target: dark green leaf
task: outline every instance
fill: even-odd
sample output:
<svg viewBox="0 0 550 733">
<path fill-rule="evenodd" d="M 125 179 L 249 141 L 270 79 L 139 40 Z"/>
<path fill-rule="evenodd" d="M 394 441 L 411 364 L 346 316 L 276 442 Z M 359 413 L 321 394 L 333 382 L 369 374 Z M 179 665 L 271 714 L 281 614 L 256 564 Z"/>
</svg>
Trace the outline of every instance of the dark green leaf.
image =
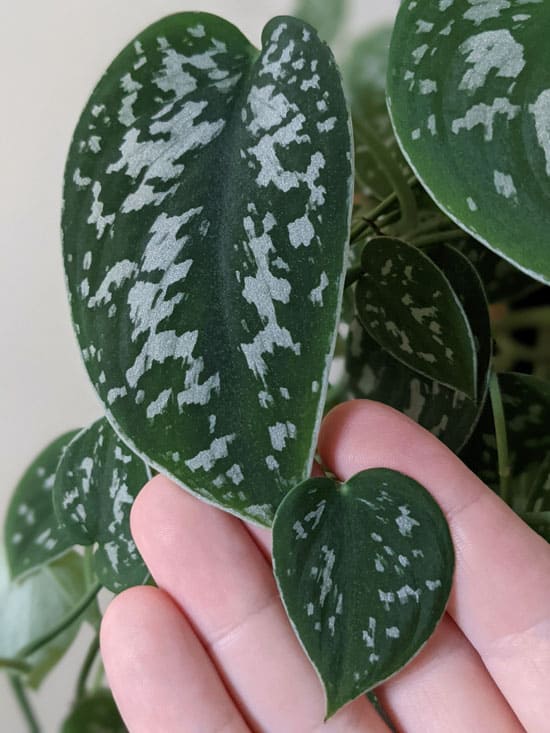
<svg viewBox="0 0 550 733">
<path fill-rule="evenodd" d="M 356 286 L 356 298 L 357 312 L 362 324 L 372 338 L 398 360 L 424 376 L 461 391 L 474 399 L 476 394 L 477 360 L 472 332 L 462 305 L 444 274 L 429 257 L 414 247 L 400 240 L 387 237 L 378 237 L 369 241 L 363 250 L 362 265 L 365 273 Z"/>
<path fill-rule="evenodd" d="M 267 526 L 286 491 L 309 475 L 326 391 L 340 305 L 352 193 L 352 171 L 349 117 L 334 58 L 310 27 L 293 18 L 276 18 L 265 27 L 261 55 L 232 25 L 209 14 L 182 13 L 150 26 L 117 57 L 91 96 L 76 130 L 66 169 L 63 225 L 65 262 L 75 326 L 88 372 L 118 432 L 149 464 L 207 500 Z"/>
<path fill-rule="evenodd" d="M 106 419 L 102 418 L 76 436 L 67 447 L 57 471 L 53 496 L 55 510 L 64 530 L 74 543 L 85 545 L 96 544 L 94 555 L 94 566 L 98 577 L 104 586 L 115 592 L 143 583 L 148 573 L 131 535 L 129 521 L 130 510 L 137 494 L 151 476 L 147 467 L 140 458 L 134 455 L 113 431 Z"/>
<path fill-rule="evenodd" d="M 76 606 L 89 589 L 85 576 L 83 560 L 77 553 L 71 552 L 27 575 L 21 580 L 10 581 L 7 563 L 0 549 L 0 659 L 15 659 L 20 650 L 50 631 Z M 57 663 L 73 641 L 84 618 L 83 617 L 26 660 L 32 668 L 26 680 L 31 687 L 38 687 L 47 674 Z"/>
<path fill-rule="evenodd" d="M 346 16 L 348 0 L 298 0 L 296 9 L 294 15 L 313 26 L 317 31 L 320 38 L 328 43 L 333 41 L 341 28 Z"/>
<path fill-rule="evenodd" d="M 69 548 L 72 544 L 60 529 L 53 510 L 52 497 L 56 468 L 64 450 L 77 431 L 72 431 L 57 438 L 42 451 L 25 472 L 16 487 L 8 508 L 4 528 L 4 535 L 8 562 L 12 576 L 17 577 L 26 572 L 31 571 L 59 556 Z"/>
<path fill-rule="evenodd" d="M 126 729 L 110 691 L 105 689 L 100 690 L 78 702 L 62 726 L 61 733 L 127 733 Z"/>
<path fill-rule="evenodd" d="M 287 612 L 305 650 L 319 674 L 326 692 L 328 718 L 348 702 L 396 673 L 417 653 L 431 635 L 443 614 L 450 591 L 454 565 L 454 552 L 446 521 L 438 505 L 427 491 L 411 478 L 387 469 L 371 469 L 359 473 L 343 484 L 324 478 L 311 479 L 296 487 L 280 505 L 274 522 L 273 543 L 274 570 Z"/>
<path fill-rule="evenodd" d="M 548 28 L 550 23 L 550 4 L 539 0 L 440 2 L 418 0 L 401 4 L 391 43 L 388 83 L 388 102 L 398 139 L 413 169 L 441 208 L 477 239 L 536 279 L 550 283 L 550 247 L 547 234 L 550 223 L 550 93 Z"/>
</svg>

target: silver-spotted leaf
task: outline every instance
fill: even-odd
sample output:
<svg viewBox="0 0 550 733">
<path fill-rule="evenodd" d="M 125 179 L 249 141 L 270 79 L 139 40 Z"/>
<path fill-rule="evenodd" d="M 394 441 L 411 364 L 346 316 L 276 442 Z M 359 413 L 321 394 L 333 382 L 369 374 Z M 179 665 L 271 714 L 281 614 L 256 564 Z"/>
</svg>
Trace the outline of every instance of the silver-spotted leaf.
<svg viewBox="0 0 550 733">
<path fill-rule="evenodd" d="M 321 39 L 328 43 L 332 42 L 338 34 L 342 26 L 345 19 L 348 7 L 348 0 L 298 0 L 294 15 L 311 25 L 316 29 L 318 34 Z"/>
<path fill-rule="evenodd" d="M 326 391 L 341 298 L 353 182 L 349 117 L 334 58 L 309 25 L 290 17 L 273 19 L 264 29 L 262 53 L 255 50 L 234 26 L 208 14 L 182 13 L 150 26 L 116 58 L 94 91 L 77 126 L 66 167 L 63 222 L 65 263 L 74 321 L 88 373 L 117 431 L 148 463 L 207 500 L 258 523 L 269 525 L 285 492 L 309 475 Z"/>
<path fill-rule="evenodd" d="M 16 487 L 9 504 L 4 527 L 4 535 L 7 557 L 12 577 L 16 578 L 26 572 L 32 571 L 62 554 L 73 544 L 60 528 L 53 509 L 52 494 L 57 466 L 64 450 L 78 431 L 71 431 L 61 436 L 48 445 L 36 458 L 23 475 Z"/>
<path fill-rule="evenodd" d="M 550 247 L 547 234 L 550 223 L 550 46 L 548 42 L 550 4 L 539 0 L 474 0 L 446 1 L 420 0 L 401 4 L 391 43 L 388 82 L 388 102 L 398 140 L 413 169 L 439 205 L 456 221 L 476 238 L 538 280 L 550 283 Z"/>
<path fill-rule="evenodd" d="M 379 346 L 369 335 L 357 318 L 352 322 L 348 338 L 346 357 L 346 369 L 349 379 L 348 385 L 351 397 L 372 399 L 389 405 L 402 412 L 431 432 L 455 452 L 459 452 L 471 435 L 479 418 L 487 395 L 489 371 L 492 354 L 492 341 L 487 301 L 481 280 L 473 266 L 463 255 L 448 245 L 439 245 L 428 251 L 431 257 L 445 273 L 463 306 L 474 336 L 478 361 L 478 400 L 474 401 L 465 394 L 440 384 L 411 370 Z"/>
<path fill-rule="evenodd" d="M 94 565 L 97 576 L 104 586 L 115 592 L 143 583 L 147 579 L 148 573 L 131 535 L 129 517 L 135 497 L 151 476 L 149 469 L 140 458 L 133 454 L 118 437 L 104 417 L 76 435 L 68 446 L 57 469 L 53 495 L 55 511 L 64 530 L 74 543 L 85 545 L 95 545 Z"/>
<path fill-rule="evenodd" d="M 411 478 L 387 469 L 380 468 L 363 471 L 342 484 L 327 478 L 314 478 L 302 483 L 287 495 L 277 511 L 273 528 L 273 557 L 275 574 L 288 615 L 304 648 L 323 682 L 327 700 L 327 718 L 362 693 L 374 687 L 401 669 L 424 645 L 443 615 L 450 591 L 454 566 L 454 551 L 447 523 L 437 503 L 425 489 Z"/>
<path fill-rule="evenodd" d="M 88 696 L 76 703 L 68 718 L 63 723 L 60 733 L 126 733 L 127 730 L 123 722 L 110 690 L 102 689 Z"/>
<path fill-rule="evenodd" d="M 445 275 L 433 261 L 421 251 L 401 240 L 388 237 L 375 237 L 363 249 L 362 259 L 363 275 L 355 287 L 357 312 L 362 324 L 373 339 L 394 357 L 413 370 L 442 384 L 463 392 L 474 400 L 476 396 L 477 358 L 473 334 L 462 304 Z"/>
<path fill-rule="evenodd" d="M 13 661 L 22 649 L 56 627 L 78 604 L 90 589 L 84 568 L 83 558 L 75 552 L 70 552 L 17 580 L 10 580 L 7 562 L 0 547 L 0 658 Z M 77 634 L 82 622 L 88 616 L 82 616 L 67 629 L 25 660 L 31 665 L 31 671 L 26 677 L 26 683 L 36 688 L 65 653 Z"/>
</svg>

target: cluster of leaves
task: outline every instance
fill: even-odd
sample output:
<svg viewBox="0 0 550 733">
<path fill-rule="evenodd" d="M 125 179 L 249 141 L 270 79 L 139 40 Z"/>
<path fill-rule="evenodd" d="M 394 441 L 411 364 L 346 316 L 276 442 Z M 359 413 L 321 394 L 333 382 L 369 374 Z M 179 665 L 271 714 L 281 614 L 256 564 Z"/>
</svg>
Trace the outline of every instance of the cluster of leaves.
<svg viewBox="0 0 550 733">
<path fill-rule="evenodd" d="M 16 488 L 5 523 L 5 558 L 0 558 L 0 665 L 8 669 L 20 698 L 25 684 L 36 687 L 70 644 L 83 620 L 98 628 L 97 593 L 102 586 L 116 593 L 149 578 L 129 531 L 129 512 L 138 491 L 157 469 L 204 500 L 274 530 L 274 571 L 288 615 L 327 692 L 327 716 L 398 671 L 422 646 L 442 617 L 450 590 L 454 564 L 452 543 L 443 514 L 429 494 L 411 478 L 383 469 L 364 471 L 343 484 L 330 477 L 309 480 L 322 412 L 349 398 L 374 398 L 406 414 L 444 442 L 541 534 L 550 540 L 550 439 L 544 429 L 550 417 L 550 323 L 545 284 L 550 282 L 550 253 L 542 238 L 548 215 L 548 95 L 542 76 L 521 74 L 540 51 L 549 9 L 534 0 L 502 4 L 403 3 L 394 29 L 385 27 L 360 40 L 342 64 L 346 98 L 333 55 L 306 20 L 331 42 L 345 16 L 345 2 L 302 0 L 296 18 L 275 18 L 265 27 L 260 52 L 231 24 L 208 14 L 183 12 L 150 26 L 120 53 L 94 90 L 76 129 L 66 168 L 63 221 L 64 255 L 73 322 L 89 377 L 105 407 L 106 416 L 85 429 L 60 436 L 37 457 Z M 75 705 L 62 730 L 125 730 L 107 691 L 86 684 L 98 649 L 96 635 L 78 681 Z M 533 292 L 543 296 L 538 308 L 518 309 L 520 299 Z"/>
</svg>

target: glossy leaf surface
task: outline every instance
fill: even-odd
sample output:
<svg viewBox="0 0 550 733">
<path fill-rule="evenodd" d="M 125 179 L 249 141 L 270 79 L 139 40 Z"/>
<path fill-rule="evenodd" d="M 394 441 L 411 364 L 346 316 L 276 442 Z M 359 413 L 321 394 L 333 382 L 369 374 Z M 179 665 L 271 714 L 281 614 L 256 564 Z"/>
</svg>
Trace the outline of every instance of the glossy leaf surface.
<svg viewBox="0 0 550 733">
<path fill-rule="evenodd" d="M 476 396 L 477 360 L 472 332 L 462 305 L 444 274 L 431 259 L 416 248 L 400 240 L 388 237 L 379 237 L 369 241 L 363 250 L 362 263 L 364 274 L 356 285 L 356 298 L 357 312 L 362 324 L 373 339 L 394 357 L 413 370 L 444 385 L 460 390 L 472 398 Z"/>
<path fill-rule="evenodd" d="M 73 544 L 60 529 L 53 509 L 52 494 L 57 466 L 65 448 L 78 431 L 72 431 L 57 438 L 40 453 L 25 472 L 16 487 L 9 504 L 4 527 L 4 538 L 8 561 L 12 577 L 17 577 L 50 561 L 67 550 Z"/>
<path fill-rule="evenodd" d="M 131 507 L 138 493 L 151 476 L 147 466 L 123 444 L 104 417 L 76 436 L 66 449 L 57 471 L 54 490 L 54 504 L 56 513 L 66 533 L 74 543 L 85 545 L 96 545 L 94 553 L 94 566 L 98 577 L 104 586 L 115 592 L 143 583 L 147 577 L 148 573 L 131 535 L 129 519 Z"/>
<path fill-rule="evenodd" d="M 276 18 L 264 28 L 262 53 L 255 50 L 236 28 L 213 15 L 182 13 L 150 26 L 117 57 L 91 96 L 77 127 L 65 175 L 64 254 L 75 326 L 88 372 L 114 426 L 148 463 L 207 500 L 258 523 L 270 525 L 276 507 L 288 489 L 309 475 L 326 390 L 340 304 L 351 205 L 352 171 L 349 117 L 334 58 L 310 27 L 295 18 Z"/>
<path fill-rule="evenodd" d="M 10 581 L 8 568 L 4 555 L 0 550 L 0 659 L 15 659 L 20 650 L 50 631 L 76 606 L 89 589 L 86 582 L 82 559 L 77 553 L 71 552 L 16 581 Z M 82 618 L 27 659 L 32 669 L 25 681 L 31 686 L 36 688 L 65 653 L 77 634 Z"/>
<path fill-rule="evenodd" d="M 550 247 L 547 234 L 550 223 L 550 47 L 548 40 L 550 4 L 537 0 L 436 2 L 420 0 L 401 4 L 391 44 L 388 83 L 388 102 L 397 136 L 411 166 L 439 205 L 476 238 L 538 280 L 550 283 Z"/>
<path fill-rule="evenodd" d="M 371 469 L 355 475 L 343 485 L 326 478 L 309 479 L 290 492 L 280 506 L 274 522 L 273 553 L 275 574 L 287 612 L 303 646 L 318 672 L 326 691 L 328 718 L 349 701 L 388 678 L 404 666 L 420 649 L 436 627 L 444 611 L 450 590 L 454 565 L 453 547 L 445 519 L 438 505 L 425 489 L 407 476 L 385 469 Z"/>
<path fill-rule="evenodd" d="M 105 689 L 96 692 L 77 703 L 62 726 L 61 733 L 126 733 L 127 730 L 118 711 L 111 692 Z"/>
</svg>

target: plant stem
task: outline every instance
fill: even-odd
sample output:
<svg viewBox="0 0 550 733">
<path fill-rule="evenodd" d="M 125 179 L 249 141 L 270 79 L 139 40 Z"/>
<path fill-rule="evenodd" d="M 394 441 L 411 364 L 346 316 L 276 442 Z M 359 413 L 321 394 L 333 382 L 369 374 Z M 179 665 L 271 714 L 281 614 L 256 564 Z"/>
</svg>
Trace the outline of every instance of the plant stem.
<svg viewBox="0 0 550 733">
<path fill-rule="evenodd" d="M 32 669 L 30 665 L 23 661 L 15 659 L 11 659 L 0 657 L 0 669 L 10 670 L 24 674 L 29 673 Z"/>
<path fill-rule="evenodd" d="M 92 587 L 77 606 L 63 618 L 59 624 L 50 631 L 24 647 L 17 655 L 20 660 L 30 656 L 47 644 L 72 625 L 85 611 L 88 607 L 95 599 L 102 587 L 101 583 L 98 583 Z"/>
<path fill-rule="evenodd" d="M 510 471 L 508 441 L 504 410 L 500 388 L 497 374 L 493 372 L 490 381 L 490 396 L 495 428 L 498 458 L 498 466 L 500 481 L 500 490 L 501 498 L 507 503 L 509 503 L 509 487 Z"/>
<path fill-rule="evenodd" d="M 89 647 L 77 680 L 76 693 L 76 700 L 79 701 L 86 695 L 86 684 L 95 660 L 99 651 L 99 633 L 96 633 Z"/>
<path fill-rule="evenodd" d="M 15 675 L 10 675 L 9 677 L 10 683 L 28 727 L 29 733 L 40 733 L 40 728 L 30 703 L 20 679 Z"/>
<path fill-rule="evenodd" d="M 354 244 L 371 226 L 371 222 L 375 221 L 391 207 L 397 200 L 397 194 L 394 192 L 385 199 L 373 209 L 362 215 L 360 221 L 355 224 L 351 231 L 350 240 L 351 244 Z"/>
<path fill-rule="evenodd" d="M 458 240 L 466 238 L 467 234 L 463 231 L 459 229 L 452 229 L 450 230 L 434 232 L 436 233 L 411 238 L 410 243 L 418 247 L 434 244 L 441 244 L 453 240 Z"/>
</svg>

